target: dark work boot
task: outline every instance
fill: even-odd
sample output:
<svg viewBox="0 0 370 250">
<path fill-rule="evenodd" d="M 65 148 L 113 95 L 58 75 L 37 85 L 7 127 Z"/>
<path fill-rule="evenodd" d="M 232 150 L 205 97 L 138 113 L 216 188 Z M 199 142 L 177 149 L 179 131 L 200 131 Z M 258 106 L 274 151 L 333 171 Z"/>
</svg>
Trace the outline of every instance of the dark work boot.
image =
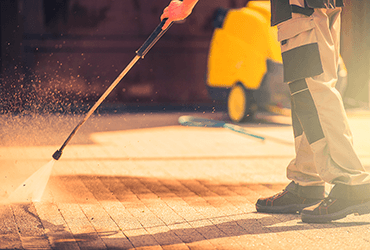
<svg viewBox="0 0 370 250">
<path fill-rule="evenodd" d="M 324 223 L 343 218 L 350 214 L 356 214 L 361 215 L 370 213 L 370 184 L 351 186 L 340 184 L 336 184 L 332 190 L 329 194 L 328 197 L 318 204 L 310 207 L 305 208 L 302 212 L 302 221 L 309 223 Z"/>
<path fill-rule="evenodd" d="M 301 186 L 292 181 L 283 191 L 271 197 L 258 199 L 256 204 L 256 208 L 257 212 L 268 213 L 281 213 L 294 214 L 299 213 L 305 208 L 316 204 L 321 202 L 324 198 L 325 186 Z"/>
</svg>

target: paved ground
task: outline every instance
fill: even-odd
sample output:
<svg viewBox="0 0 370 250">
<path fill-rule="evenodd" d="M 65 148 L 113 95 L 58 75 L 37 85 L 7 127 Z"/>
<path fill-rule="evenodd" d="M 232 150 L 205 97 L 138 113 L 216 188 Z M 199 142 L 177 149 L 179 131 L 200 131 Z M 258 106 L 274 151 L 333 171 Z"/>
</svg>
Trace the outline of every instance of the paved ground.
<svg viewBox="0 0 370 250">
<path fill-rule="evenodd" d="M 61 159 L 54 164 L 50 179 L 40 202 L 10 203 L 3 202 L 0 206 L 0 249 L 225 249 L 370 249 L 370 216 L 351 216 L 333 223 L 323 224 L 303 224 L 298 215 L 272 215 L 255 213 L 254 203 L 259 197 L 273 194 L 283 188 L 288 182 L 285 176 L 285 168 L 294 154 L 292 133 L 288 118 L 260 115 L 256 123 L 242 125 L 252 132 L 284 140 L 289 143 L 281 143 L 269 138 L 262 143 L 255 139 L 221 128 L 206 128 L 184 127 L 177 124 L 178 117 L 186 113 L 139 113 L 93 116 L 65 149 Z M 81 117 L 55 116 L 1 117 L 0 139 L 0 171 L 1 193 L 4 198 L 36 171 L 51 160 L 51 155 L 63 142 Z M 350 114 L 350 124 L 354 134 L 355 147 L 366 168 L 370 170 L 370 114 L 354 112 Z M 225 115 L 221 113 L 195 113 L 191 115 L 222 119 Z"/>
</svg>

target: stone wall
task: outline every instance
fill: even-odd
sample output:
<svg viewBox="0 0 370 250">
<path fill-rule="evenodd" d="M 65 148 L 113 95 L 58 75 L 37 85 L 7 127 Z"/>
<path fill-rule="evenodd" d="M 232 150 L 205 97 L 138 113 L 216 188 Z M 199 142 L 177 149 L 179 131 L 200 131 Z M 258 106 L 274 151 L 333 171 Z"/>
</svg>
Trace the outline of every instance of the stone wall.
<svg viewBox="0 0 370 250">
<path fill-rule="evenodd" d="M 159 18 L 164 7 L 168 4 L 169 0 L 23 0 L 19 0 L 20 6 L 20 12 L 23 22 L 22 60 L 33 76 L 33 80 L 43 87 L 38 92 L 41 96 L 43 91 L 49 97 L 51 92 L 58 102 L 66 97 L 76 103 L 96 100 L 133 58 L 136 51 L 159 23 Z M 205 84 L 205 79 L 208 50 L 213 30 L 212 21 L 213 13 L 218 7 L 233 8 L 245 6 L 247 1 L 227 0 L 199 1 L 191 16 L 183 24 L 176 24 L 165 34 L 145 57 L 137 63 L 107 99 L 108 102 L 135 103 L 194 103 L 209 102 Z"/>
</svg>

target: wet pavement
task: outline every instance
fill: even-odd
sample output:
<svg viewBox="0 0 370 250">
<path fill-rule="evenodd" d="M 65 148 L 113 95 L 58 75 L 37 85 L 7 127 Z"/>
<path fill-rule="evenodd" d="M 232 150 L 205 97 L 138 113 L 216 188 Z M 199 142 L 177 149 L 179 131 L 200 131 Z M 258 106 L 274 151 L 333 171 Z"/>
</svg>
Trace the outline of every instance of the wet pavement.
<svg viewBox="0 0 370 250">
<path fill-rule="evenodd" d="M 98 114 L 90 118 L 65 149 L 61 159 L 55 163 L 41 202 L 4 203 L 0 204 L 0 249 L 318 249 L 370 249 L 370 215 L 358 216 L 351 215 L 344 219 L 329 224 L 306 224 L 301 222 L 299 215 L 273 215 L 256 213 L 254 205 L 258 198 L 276 193 L 289 183 L 285 176 L 285 167 L 294 156 L 293 137 L 289 118 L 262 113 L 258 114 L 255 123 L 240 124 L 249 131 L 266 137 L 265 142 L 224 128 L 185 127 L 178 124 L 177 119 L 184 114 L 221 120 L 226 118 L 225 113 L 180 112 Z M 1 117 L 0 158 L 1 197 L 5 197 L 36 171 L 51 160 L 51 156 L 61 145 L 83 116 L 65 116 L 56 114 L 45 116 Z M 348 113 L 356 150 L 366 169 L 370 171 L 370 116 L 369 112 L 356 111 Z"/>
</svg>

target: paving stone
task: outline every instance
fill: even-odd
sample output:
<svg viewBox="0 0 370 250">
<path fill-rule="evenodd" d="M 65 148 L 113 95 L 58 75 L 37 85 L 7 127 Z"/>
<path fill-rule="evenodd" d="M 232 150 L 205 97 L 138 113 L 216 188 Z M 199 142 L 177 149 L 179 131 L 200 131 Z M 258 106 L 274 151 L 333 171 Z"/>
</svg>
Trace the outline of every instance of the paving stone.
<svg viewBox="0 0 370 250">
<path fill-rule="evenodd" d="M 1 248 L 8 249 L 21 249 L 22 245 L 19 232 L 15 221 L 14 220 L 14 216 L 12 211 L 9 205 L 0 205 L 0 236 Z"/>
<path fill-rule="evenodd" d="M 52 249 L 49 242 L 40 219 L 38 216 L 34 206 L 32 203 L 25 203 L 23 204 L 15 204 L 11 205 L 11 209 L 15 220 L 15 224 L 17 228 L 20 238 L 22 244 L 22 248 L 29 249 L 35 248 L 38 249 Z"/>
</svg>

